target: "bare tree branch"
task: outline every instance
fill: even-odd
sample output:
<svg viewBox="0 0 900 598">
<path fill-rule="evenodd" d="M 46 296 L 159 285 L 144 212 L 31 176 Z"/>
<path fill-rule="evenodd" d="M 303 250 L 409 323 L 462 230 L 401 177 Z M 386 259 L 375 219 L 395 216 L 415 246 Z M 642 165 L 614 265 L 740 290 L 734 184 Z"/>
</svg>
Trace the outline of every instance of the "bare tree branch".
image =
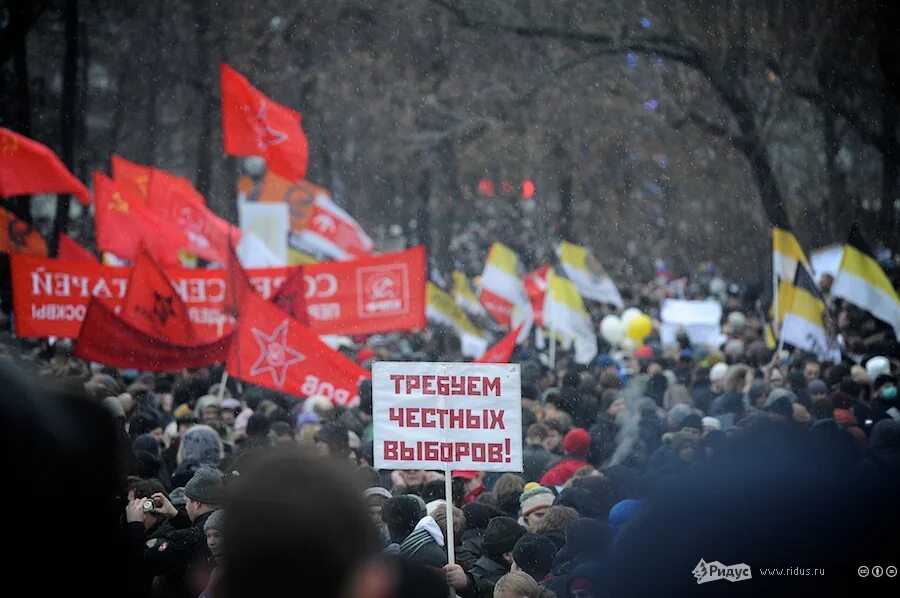
<svg viewBox="0 0 900 598">
<path fill-rule="evenodd" d="M 860 114 L 828 98 L 820 91 L 805 87 L 794 86 L 789 89 L 793 94 L 808 101 L 815 106 L 823 110 L 829 110 L 846 121 L 863 140 L 877 148 L 883 154 L 887 149 L 887 142 L 877 131 L 866 124 Z"/>
</svg>

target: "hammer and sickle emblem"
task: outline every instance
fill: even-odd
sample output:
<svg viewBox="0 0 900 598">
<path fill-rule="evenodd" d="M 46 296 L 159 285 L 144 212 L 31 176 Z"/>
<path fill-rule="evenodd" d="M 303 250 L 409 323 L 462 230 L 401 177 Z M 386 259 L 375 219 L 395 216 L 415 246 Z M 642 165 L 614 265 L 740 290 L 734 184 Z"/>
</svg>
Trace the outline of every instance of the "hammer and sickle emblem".
<svg viewBox="0 0 900 598">
<path fill-rule="evenodd" d="M 112 196 L 111 202 L 108 209 L 115 211 L 128 212 L 130 207 L 128 203 L 123 199 L 118 191 L 115 191 Z"/>
<path fill-rule="evenodd" d="M 0 135 L 0 154 L 7 156 L 11 156 L 17 152 L 19 144 L 18 140 L 8 133 L 4 132 Z"/>
</svg>

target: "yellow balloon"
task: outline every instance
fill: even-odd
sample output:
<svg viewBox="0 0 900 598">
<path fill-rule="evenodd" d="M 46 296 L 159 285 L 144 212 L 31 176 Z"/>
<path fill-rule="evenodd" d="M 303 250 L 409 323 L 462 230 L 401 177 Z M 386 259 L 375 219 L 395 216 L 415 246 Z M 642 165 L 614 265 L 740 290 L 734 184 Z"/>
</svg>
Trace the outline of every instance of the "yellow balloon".
<svg viewBox="0 0 900 598">
<path fill-rule="evenodd" d="M 652 331 L 653 326 L 651 318 L 647 315 L 642 313 L 640 315 L 636 316 L 630 321 L 626 327 L 626 336 L 639 343 L 643 341 Z"/>
</svg>

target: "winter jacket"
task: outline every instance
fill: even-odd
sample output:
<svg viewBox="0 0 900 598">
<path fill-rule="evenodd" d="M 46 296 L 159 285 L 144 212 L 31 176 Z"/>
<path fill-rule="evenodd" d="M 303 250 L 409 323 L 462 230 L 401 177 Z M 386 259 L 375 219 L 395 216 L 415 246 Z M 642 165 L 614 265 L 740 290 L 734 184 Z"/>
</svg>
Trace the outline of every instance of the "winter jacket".
<svg viewBox="0 0 900 598">
<path fill-rule="evenodd" d="M 443 534 L 439 527 L 432 517 L 426 516 L 417 524 L 412 533 L 403 540 L 399 547 L 400 555 L 412 562 L 425 566 L 440 568 L 447 564 L 447 557 L 443 550 L 444 540 Z"/>
<path fill-rule="evenodd" d="M 568 456 L 564 459 L 554 466 L 541 477 L 540 484 L 547 487 L 556 486 L 560 486 L 566 483 L 576 472 L 589 464 L 584 458 Z"/>
<path fill-rule="evenodd" d="M 143 568 L 145 575 L 151 577 L 162 576 L 162 598 L 196 598 L 207 584 L 203 572 L 208 572 L 208 564 L 210 556 L 203 527 L 211 512 L 199 516 L 192 523 L 182 514 L 170 521 L 175 529 L 170 533 L 147 542 L 143 557 Z M 186 527 L 182 527 L 185 523 L 189 523 Z M 200 588 L 195 586 L 201 582 Z"/>
<path fill-rule="evenodd" d="M 491 558 L 486 555 L 480 558 L 470 572 L 470 580 L 474 585 L 474 592 L 466 592 L 466 596 L 481 598 L 493 598 L 494 586 L 501 577 L 509 572 L 509 568 L 507 564 L 502 564 Z"/>
<path fill-rule="evenodd" d="M 600 467 L 610 459 L 615 451 L 616 445 L 616 439 L 619 429 L 619 427 L 611 417 L 605 413 L 601 413 L 596 422 L 589 430 L 591 439 L 589 459 L 590 463 L 596 467 Z"/>
<path fill-rule="evenodd" d="M 464 570 L 468 571 L 473 568 L 478 559 L 483 556 L 483 539 L 484 529 L 467 530 L 463 533 L 461 546 L 456 552 L 456 561 Z"/>
<path fill-rule="evenodd" d="M 541 444 L 529 444 L 524 445 L 523 454 L 523 476 L 526 481 L 537 481 L 553 466 L 560 461 L 560 457 L 553 454 Z"/>
</svg>

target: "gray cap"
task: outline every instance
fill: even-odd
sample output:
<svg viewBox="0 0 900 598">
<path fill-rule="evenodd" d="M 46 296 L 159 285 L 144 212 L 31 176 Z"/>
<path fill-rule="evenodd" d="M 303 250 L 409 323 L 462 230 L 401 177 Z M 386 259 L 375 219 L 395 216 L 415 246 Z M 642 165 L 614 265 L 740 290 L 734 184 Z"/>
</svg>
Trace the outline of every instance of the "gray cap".
<svg viewBox="0 0 900 598">
<path fill-rule="evenodd" d="M 220 509 L 213 511 L 204 524 L 204 531 L 208 531 L 211 529 L 221 530 L 223 526 L 224 520 L 224 509 Z"/>
<path fill-rule="evenodd" d="M 183 506 L 186 504 L 185 497 L 185 491 L 184 487 L 180 487 L 173 489 L 169 496 L 170 502 L 175 506 Z"/>
<path fill-rule="evenodd" d="M 770 407 L 774 402 L 780 398 L 787 398 L 792 404 L 797 402 L 798 399 L 795 393 L 789 390 L 781 388 L 777 388 L 772 390 L 769 394 L 764 406 L 764 408 Z"/>
<path fill-rule="evenodd" d="M 217 505 L 222 502 L 224 493 L 224 475 L 220 470 L 209 467 L 201 467 L 196 472 L 189 482 L 185 485 L 185 496 L 193 500 L 210 505 Z"/>
</svg>

